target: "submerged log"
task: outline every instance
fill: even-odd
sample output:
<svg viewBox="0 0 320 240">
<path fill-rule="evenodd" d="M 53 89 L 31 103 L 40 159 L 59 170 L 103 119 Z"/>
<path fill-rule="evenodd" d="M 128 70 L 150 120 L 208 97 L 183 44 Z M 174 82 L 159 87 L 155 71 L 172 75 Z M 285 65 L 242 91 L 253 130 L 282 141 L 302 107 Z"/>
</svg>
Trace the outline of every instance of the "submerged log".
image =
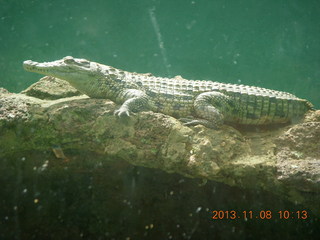
<svg viewBox="0 0 320 240">
<path fill-rule="evenodd" d="M 44 155 L 50 153 L 57 161 L 74 162 L 79 161 L 84 156 L 92 156 L 91 161 L 119 161 L 123 160 L 133 165 L 159 169 L 171 173 L 177 173 L 190 178 L 197 178 L 215 181 L 243 188 L 253 188 L 269 191 L 293 202 L 302 204 L 314 211 L 320 211 L 320 187 L 320 111 L 309 112 L 303 123 L 294 125 L 269 128 L 254 128 L 248 129 L 223 125 L 219 130 L 209 129 L 200 125 L 193 127 L 187 127 L 174 118 L 160 113 L 148 112 L 143 112 L 128 118 L 118 118 L 112 114 L 117 107 L 113 102 L 105 99 L 93 99 L 81 94 L 62 80 L 46 77 L 19 94 L 10 93 L 3 88 L 0 92 L 0 158 L 11 159 L 19 153 L 23 153 L 25 158 L 35 153 Z M 39 166 L 48 168 L 57 166 L 56 164 L 43 158 Z"/>
</svg>

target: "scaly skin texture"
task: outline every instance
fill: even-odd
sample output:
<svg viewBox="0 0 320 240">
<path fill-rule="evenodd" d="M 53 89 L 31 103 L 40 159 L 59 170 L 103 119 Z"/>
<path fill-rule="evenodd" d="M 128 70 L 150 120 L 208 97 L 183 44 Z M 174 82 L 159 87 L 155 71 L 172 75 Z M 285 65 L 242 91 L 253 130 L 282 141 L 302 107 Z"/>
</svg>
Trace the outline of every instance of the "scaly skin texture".
<svg viewBox="0 0 320 240">
<path fill-rule="evenodd" d="M 188 125 L 203 124 L 210 127 L 215 127 L 223 122 L 236 124 L 261 125 L 280 123 L 285 123 L 302 117 L 308 110 L 312 109 L 312 104 L 306 100 L 298 98 L 292 94 L 263 88 L 242 85 L 228 84 L 210 81 L 187 80 L 180 77 L 166 78 L 156 77 L 151 74 L 141 74 L 124 71 L 108 66 L 82 59 L 78 59 L 68 56 L 63 59 L 51 62 L 40 63 L 28 60 L 23 63 L 24 68 L 28 71 L 55 77 L 65 80 L 81 92 L 93 98 L 106 98 L 123 105 L 114 113 L 119 116 L 129 116 L 131 112 L 138 112 L 144 110 L 150 110 L 181 118 Z M 197 119 L 188 119 L 189 115 Z"/>
</svg>

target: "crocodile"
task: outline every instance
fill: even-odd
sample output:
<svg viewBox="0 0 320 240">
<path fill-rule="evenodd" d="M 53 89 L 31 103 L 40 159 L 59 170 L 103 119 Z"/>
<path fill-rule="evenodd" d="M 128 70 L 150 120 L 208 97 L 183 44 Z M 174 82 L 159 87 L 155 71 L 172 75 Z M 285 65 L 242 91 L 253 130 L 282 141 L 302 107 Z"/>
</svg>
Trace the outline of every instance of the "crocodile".
<svg viewBox="0 0 320 240">
<path fill-rule="evenodd" d="M 292 94 L 258 87 L 201 80 L 188 80 L 181 77 L 167 78 L 157 77 L 151 74 L 142 74 L 125 71 L 84 59 L 68 56 L 59 60 L 41 63 L 29 60 L 23 62 L 24 70 L 58 78 L 66 81 L 82 93 L 92 98 L 107 98 L 122 106 L 113 113 L 119 117 L 129 116 L 133 113 L 148 110 L 165 114 L 181 119 L 186 126 L 201 124 L 209 127 L 216 128 L 222 124 L 265 125 L 292 122 L 303 117 L 305 113 L 313 108 L 311 103 Z"/>
</svg>

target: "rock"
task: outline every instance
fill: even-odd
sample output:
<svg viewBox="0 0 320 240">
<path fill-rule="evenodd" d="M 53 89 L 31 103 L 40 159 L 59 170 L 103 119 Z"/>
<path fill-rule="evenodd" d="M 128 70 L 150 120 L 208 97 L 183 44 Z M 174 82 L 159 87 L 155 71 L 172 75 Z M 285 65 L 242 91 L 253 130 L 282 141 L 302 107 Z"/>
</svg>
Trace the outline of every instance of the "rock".
<svg viewBox="0 0 320 240">
<path fill-rule="evenodd" d="M 74 88 L 69 84 L 66 81 L 55 78 L 48 76 L 46 76 L 40 79 L 40 80 L 23 91 L 21 93 L 23 94 L 41 99 L 46 99 L 51 100 L 69 97 L 82 95 L 78 90 Z"/>
<path fill-rule="evenodd" d="M 174 118 L 160 113 L 144 112 L 135 115 L 130 118 L 118 119 L 113 113 L 117 106 L 111 101 L 104 99 L 91 99 L 84 95 L 79 96 L 79 92 L 61 80 L 47 77 L 18 94 L 10 94 L 3 89 L 0 100 L 0 158 L 11 158 L 18 153 L 36 152 L 40 154 L 51 150 L 60 161 L 80 161 L 82 155 L 93 153 L 100 161 L 125 161 L 135 166 L 159 169 L 169 173 L 177 173 L 189 178 L 197 178 L 214 181 L 247 189 L 259 189 L 270 192 L 290 201 L 303 204 L 314 211 L 319 211 L 320 189 L 320 130 L 319 111 L 312 112 L 306 118 L 306 122 L 294 125 L 275 128 L 254 128 L 250 130 L 239 127 L 223 126 L 217 130 L 209 129 L 199 125 L 194 127 L 187 127 Z"/>
<path fill-rule="evenodd" d="M 0 89 L 0 97 L 2 95 L 9 94 L 11 93 L 7 90 L 8 89 L 0 88 Z"/>
</svg>

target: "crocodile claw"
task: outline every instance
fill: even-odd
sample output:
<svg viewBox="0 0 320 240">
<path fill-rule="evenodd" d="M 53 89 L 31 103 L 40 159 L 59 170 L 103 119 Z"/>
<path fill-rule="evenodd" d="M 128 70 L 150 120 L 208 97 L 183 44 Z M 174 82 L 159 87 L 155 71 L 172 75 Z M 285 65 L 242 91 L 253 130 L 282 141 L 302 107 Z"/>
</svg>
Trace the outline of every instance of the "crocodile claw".
<svg viewBox="0 0 320 240">
<path fill-rule="evenodd" d="M 132 115 L 130 114 L 134 115 L 133 113 L 129 113 L 131 112 L 126 108 L 119 108 L 118 110 L 114 111 L 114 115 L 118 116 L 119 117 L 124 117 L 122 116 L 129 117 Z"/>
<path fill-rule="evenodd" d="M 119 117 L 125 116 L 130 117 L 130 112 L 127 110 L 123 110 L 119 109 L 115 111 L 114 114 L 115 115 Z"/>
<path fill-rule="evenodd" d="M 185 126 L 191 126 L 202 125 L 206 127 L 214 129 L 218 129 L 218 124 L 216 124 L 213 122 L 208 121 L 208 120 L 202 119 L 198 119 L 182 118 L 178 119 L 182 122 L 183 122 L 184 127 Z"/>
</svg>

